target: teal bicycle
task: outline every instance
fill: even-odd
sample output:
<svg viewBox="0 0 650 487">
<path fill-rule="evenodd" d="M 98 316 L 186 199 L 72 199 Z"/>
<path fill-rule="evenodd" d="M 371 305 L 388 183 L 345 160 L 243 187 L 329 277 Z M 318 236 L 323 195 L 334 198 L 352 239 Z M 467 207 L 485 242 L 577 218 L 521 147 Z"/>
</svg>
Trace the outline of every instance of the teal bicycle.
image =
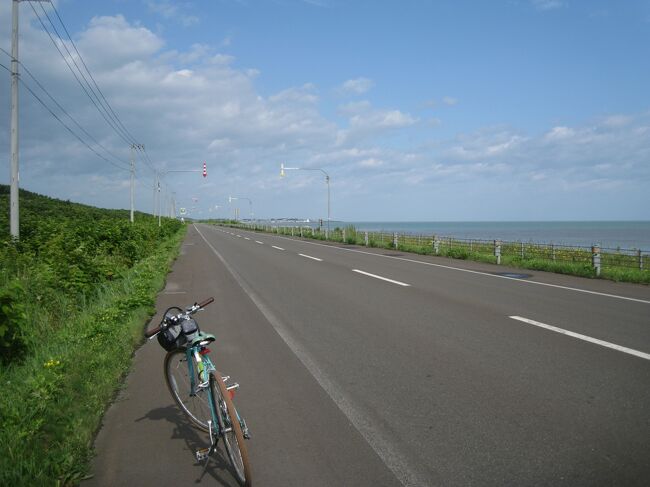
<svg viewBox="0 0 650 487">
<path fill-rule="evenodd" d="M 210 298 L 201 303 L 195 303 L 184 311 L 177 307 L 167 309 L 159 326 L 145 332 L 145 336 L 150 339 L 157 337 L 160 344 L 167 352 L 164 362 L 164 375 L 169 390 L 175 402 L 195 426 L 209 434 L 210 446 L 199 450 L 195 454 L 198 462 L 204 461 L 204 472 L 212 455 L 216 450 L 219 439 L 223 439 L 226 452 L 241 485 L 251 486 L 251 472 L 245 440 L 250 438 L 249 430 L 243 418 L 239 416 L 233 402 L 234 393 L 240 384 L 234 383 L 227 385 L 230 377 L 221 375 L 216 369 L 209 356 L 210 350 L 206 347 L 215 340 L 215 336 L 200 331 L 198 324 L 191 316 L 215 300 Z"/>
</svg>

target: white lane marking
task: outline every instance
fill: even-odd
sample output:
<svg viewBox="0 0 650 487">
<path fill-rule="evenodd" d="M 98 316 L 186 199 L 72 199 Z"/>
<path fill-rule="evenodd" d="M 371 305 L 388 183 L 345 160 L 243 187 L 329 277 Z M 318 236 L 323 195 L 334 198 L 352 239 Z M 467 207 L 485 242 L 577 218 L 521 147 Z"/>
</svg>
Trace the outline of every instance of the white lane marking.
<svg viewBox="0 0 650 487">
<path fill-rule="evenodd" d="M 319 366 L 305 348 L 293 335 L 289 327 L 278 319 L 275 315 L 261 299 L 215 248 L 205 238 L 196 225 L 193 225 L 205 242 L 264 316 L 284 342 L 348 419 L 391 471 L 402 485 L 410 487 L 429 486 L 433 484 L 429 474 L 421 470 L 419 466 L 412 461 L 411 455 L 401 450 L 399 446 L 395 441 L 393 432 L 384 428 L 377 422 L 372 420 L 364 409 L 353 402 L 344 391 L 342 387 Z"/>
<path fill-rule="evenodd" d="M 411 285 L 409 284 L 394 280 L 388 278 L 373 274 L 360 270 L 356 269 L 352 269 L 352 271 L 361 274 L 381 280 L 402 286 L 407 287 Z"/>
<path fill-rule="evenodd" d="M 272 244 L 272 248 L 274 248 L 278 250 L 284 251 L 286 249 L 273 245 Z"/>
<path fill-rule="evenodd" d="M 377 257 L 398 260 L 412 263 L 441 268 L 485 276 L 493 278 L 504 279 L 514 283 L 518 283 L 544 286 L 606 297 L 631 301 L 646 304 L 650 304 L 650 300 L 629 297 L 588 290 L 560 285 L 520 279 L 513 279 L 510 277 L 492 274 L 487 272 L 470 270 L 451 266 L 421 261 L 402 257 L 398 257 L 379 254 L 359 250 L 340 247 L 301 240 L 292 239 L 287 237 L 277 237 L 313 245 L 344 251 L 363 254 Z"/>
<path fill-rule="evenodd" d="M 249 237 L 245 237 L 244 236 L 245 240 L 250 240 L 250 238 Z"/>
<path fill-rule="evenodd" d="M 262 244 L 263 246 L 263 242 L 261 241 L 256 241 L 258 240 L 254 241 L 259 244 Z"/>
<path fill-rule="evenodd" d="M 317 261 L 322 262 L 322 259 L 315 257 L 300 253 L 298 255 L 303 257 Z"/>
<path fill-rule="evenodd" d="M 533 320 L 517 316 L 509 316 L 509 318 L 552 331 L 573 337 L 582 340 L 632 355 L 648 360 L 650 360 L 650 354 L 649 354 L 625 347 L 584 335 Z"/>
<path fill-rule="evenodd" d="M 242 238 L 242 236 L 240 235 L 236 235 L 238 238 Z"/>
</svg>

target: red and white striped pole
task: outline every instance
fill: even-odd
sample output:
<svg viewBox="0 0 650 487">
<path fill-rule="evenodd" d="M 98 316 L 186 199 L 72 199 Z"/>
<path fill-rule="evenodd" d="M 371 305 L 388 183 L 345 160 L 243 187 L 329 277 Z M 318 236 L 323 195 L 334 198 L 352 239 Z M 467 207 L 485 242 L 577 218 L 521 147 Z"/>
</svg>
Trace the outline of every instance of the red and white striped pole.
<svg viewBox="0 0 650 487">
<path fill-rule="evenodd" d="M 207 177 L 207 166 L 205 162 L 204 161 L 203 168 L 203 176 L 204 178 Z"/>
</svg>

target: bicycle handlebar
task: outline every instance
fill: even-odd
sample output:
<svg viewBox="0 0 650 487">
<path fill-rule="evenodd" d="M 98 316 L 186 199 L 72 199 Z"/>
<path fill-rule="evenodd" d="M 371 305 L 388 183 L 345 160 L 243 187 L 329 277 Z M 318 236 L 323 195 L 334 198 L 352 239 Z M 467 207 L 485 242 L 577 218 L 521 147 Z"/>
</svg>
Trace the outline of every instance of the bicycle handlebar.
<svg viewBox="0 0 650 487">
<path fill-rule="evenodd" d="M 211 297 L 200 303 L 196 303 L 187 309 L 186 315 L 191 315 L 202 309 L 206 306 L 214 302 L 214 297 Z M 168 325 L 167 321 L 169 318 L 166 319 L 164 318 L 160 325 L 150 330 L 146 330 L 144 334 L 146 338 L 151 338 L 167 327 Z M 178 316 L 170 317 L 171 318 L 179 319 Z"/>
</svg>

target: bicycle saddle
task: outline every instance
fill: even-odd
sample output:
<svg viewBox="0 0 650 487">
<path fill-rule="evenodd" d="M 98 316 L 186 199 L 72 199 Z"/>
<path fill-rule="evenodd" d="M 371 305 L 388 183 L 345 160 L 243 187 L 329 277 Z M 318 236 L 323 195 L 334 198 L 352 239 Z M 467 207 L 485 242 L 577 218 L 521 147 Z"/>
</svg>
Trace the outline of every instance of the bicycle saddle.
<svg viewBox="0 0 650 487">
<path fill-rule="evenodd" d="M 194 346 L 201 343 L 202 342 L 207 342 L 207 343 L 215 341 L 216 339 L 214 335 L 207 333 L 201 332 L 197 334 L 197 336 L 192 341 L 191 345 Z"/>
</svg>

